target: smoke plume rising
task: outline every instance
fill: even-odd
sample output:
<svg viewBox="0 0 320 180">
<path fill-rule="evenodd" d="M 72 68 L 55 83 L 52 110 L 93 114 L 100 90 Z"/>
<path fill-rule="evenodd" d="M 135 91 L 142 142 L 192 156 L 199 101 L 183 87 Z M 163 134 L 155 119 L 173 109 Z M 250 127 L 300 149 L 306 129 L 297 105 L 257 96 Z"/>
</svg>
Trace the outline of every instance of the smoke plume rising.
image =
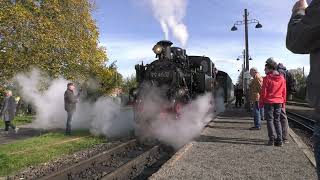
<svg viewBox="0 0 320 180">
<path fill-rule="evenodd" d="M 61 128 L 65 129 L 66 117 L 66 112 L 64 109 L 64 93 L 67 87 L 68 81 L 62 78 L 56 79 L 45 78 L 43 74 L 39 70 L 34 70 L 31 72 L 17 75 L 15 78 L 20 87 L 20 93 L 22 97 L 26 102 L 31 103 L 36 110 L 36 117 L 31 126 L 35 128 L 50 129 Z M 89 129 L 93 134 L 100 135 L 102 134 L 111 137 L 127 135 L 133 128 L 133 112 L 129 109 L 122 108 L 120 104 L 110 98 L 102 97 L 93 103 L 80 98 L 80 102 L 77 105 L 77 109 L 73 117 L 72 126 L 73 129 Z M 44 83 L 48 85 L 47 89 L 40 91 L 39 86 Z M 93 82 L 89 82 L 86 84 L 91 84 L 93 89 L 95 83 Z"/>
<path fill-rule="evenodd" d="M 187 0 L 151 0 L 151 2 L 150 2 L 155 18 L 158 20 L 165 35 L 165 39 L 169 40 L 169 32 L 171 31 L 174 37 L 180 42 L 182 46 L 185 46 L 189 37 L 187 27 L 182 21 L 185 16 L 186 12 L 187 4 Z"/>
</svg>

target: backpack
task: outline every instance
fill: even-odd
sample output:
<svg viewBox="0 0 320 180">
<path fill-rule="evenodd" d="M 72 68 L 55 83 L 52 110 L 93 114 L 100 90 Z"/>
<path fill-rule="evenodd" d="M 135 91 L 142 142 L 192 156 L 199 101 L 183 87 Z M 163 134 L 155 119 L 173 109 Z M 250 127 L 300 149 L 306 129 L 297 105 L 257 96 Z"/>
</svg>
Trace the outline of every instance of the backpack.
<svg viewBox="0 0 320 180">
<path fill-rule="evenodd" d="M 296 80 L 293 74 L 287 70 L 285 72 L 286 85 L 287 91 L 288 93 L 292 93 L 296 92 Z"/>
</svg>

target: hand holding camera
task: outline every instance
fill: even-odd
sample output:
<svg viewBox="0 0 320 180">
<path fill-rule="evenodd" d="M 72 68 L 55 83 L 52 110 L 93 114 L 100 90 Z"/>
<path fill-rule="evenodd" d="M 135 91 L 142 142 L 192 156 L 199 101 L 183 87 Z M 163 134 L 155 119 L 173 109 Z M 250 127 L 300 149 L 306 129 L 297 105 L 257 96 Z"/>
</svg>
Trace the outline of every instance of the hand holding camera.
<svg viewBox="0 0 320 180">
<path fill-rule="evenodd" d="M 300 10 L 305 10 L 308 6 L 308 4 L 310 4 L 312 0 L 308 0 L 308 3 L 307 0 L 298 0 L 293 7 L 292 12 L 294 13 L 299 11 Z"/>
</svg>

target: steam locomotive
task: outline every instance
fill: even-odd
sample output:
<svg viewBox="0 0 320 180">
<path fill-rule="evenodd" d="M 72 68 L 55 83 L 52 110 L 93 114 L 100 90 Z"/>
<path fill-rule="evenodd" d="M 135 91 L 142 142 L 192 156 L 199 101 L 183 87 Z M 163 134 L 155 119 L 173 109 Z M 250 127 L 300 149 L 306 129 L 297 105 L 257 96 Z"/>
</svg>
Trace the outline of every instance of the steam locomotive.
<svg viewBox="0 0 320 180">
<path fill-rule="evenodd" d="M 174 113 L 178 119 L 180 113 L 180 109 L 183 105 L 187 104 L 198 96 L 208 92 L 213 93 L 215 86 L 215 80 L 217 71 L 213 62 L 208 57 L 202 56 L 189 56 L 186 54 L 186 50 L 178 47 L 172 47 L 173 42 L 167 41 L 160 41 L 152 48 L 155 54 L 157 59 L 149 64 L 143 65 L 143 63 L 135 66 L 136 74 L 136 79 L 138 83 L 138 87 L 135 94 L 136 100 L 136 105 L 138 113 L 142 114 L 146 105 L 144 102 L 150 98 L 147 94 L 153 89 L 157 91 L 156 95 L 161 97 L 159 99 L 165 99 L 165 101 L 161 101 L 161 106 L 159 109 L 159 113 L 163 112 Z"/>
</svg>

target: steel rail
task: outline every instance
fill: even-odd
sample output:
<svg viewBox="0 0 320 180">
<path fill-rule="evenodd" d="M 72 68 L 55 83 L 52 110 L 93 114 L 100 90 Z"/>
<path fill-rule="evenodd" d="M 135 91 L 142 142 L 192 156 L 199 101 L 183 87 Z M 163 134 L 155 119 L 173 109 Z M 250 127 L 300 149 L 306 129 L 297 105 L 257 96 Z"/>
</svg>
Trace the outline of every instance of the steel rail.
<svg viewBox="0 0 320 180">
<path fill-rule="evenodd" d="M 295 116 L 308 121 L 314 123 L 317 121 L 312 119 L 311 119 L 302 115 L 289 111 L 287 111 L 287 113 Z"/>
<path fill-rule="evenodd" d="M 113 148 L 96 155 L 86 160 L 80 162 L 74 165 L 60 171 L 58 171 L 52 174 L 40 178 L 41 180 L 54 179 L 71 179 L 69 178 L 73 176 L 71 175 L 77 174 L 82 171 L 89 167 L 90 167 L 94 164 L 98 164 L 100 162 L 107 161 L 117 154 L 120 154 L 137 145 L 137 141 L 134 139 Z"/>
<path fill-rule="evenodd" d="M 155 146 L 151 149 L 123 165 L 118 168 L 112 172 L 103 177 L 102 176 L 102 180 L 106 180 L 123 179 L 132 179 L 142 173 L 145 167 L 151 166 L 153 164 L 159 159 L 160 150 L 160 146 L 158 145 L 156 146 Z"/>
<path fill-rule="evenodd" d="M 289 111 L 287 111 L 287 116 L 288 120 L 292 121 L 293 122 L 300 125 L 301 126 L 302 126 L 312 132 L 314 131 L 314 126 L 315 120 L 311 119 L 296 113 L 293 113 Z"/>
</svg>

